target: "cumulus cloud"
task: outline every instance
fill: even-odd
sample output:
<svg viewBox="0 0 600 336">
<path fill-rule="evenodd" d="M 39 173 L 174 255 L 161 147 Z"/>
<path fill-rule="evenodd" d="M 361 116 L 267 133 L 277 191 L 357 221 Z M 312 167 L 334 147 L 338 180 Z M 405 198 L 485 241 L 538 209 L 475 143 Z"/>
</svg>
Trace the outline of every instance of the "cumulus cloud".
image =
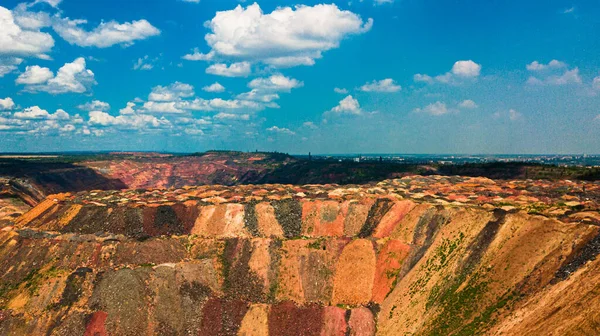
<svg viewBox="0 0 600 336">
<path fill-rule="evenodd" d="M 413 112 L 420 113 L 426 113 L 435 116 L 439 116 L 444 115 L 450 112 L 451 111 L 447 106 L 445 103 L 438 101 L 436 102 L 428 105 L 423 108 L 416 108 Z"/>
<path fill-rule="evenodd" d="M 360 115 L 362 112 L 360 105 L 357 99 L 353 98 L 352 95 L 348 95 L 348 96 L 341 100 L 338 105 L 331 109 L 330 111 L 337 114 L 341 114 Z"/>
<path fill-rule="evenodd" d="M 214 119 L 221 120 L 249 120 L 250 118 L 249 114 L 240 114 L 226 113 L 222 112 L 217 114 L 214 117 Z"/>
<path fill-rule="evenodd" d="M 244 101 L 251 101 L 264 103 L 264 107 L 277 108 L 280 106 L 273 102 L 281 97 L 277 93 L 284 92 L 289 92 L 293 89 L 302 87 L 304 83 L 295 79 L 279 74 L 274 74 L 269 77 L 261 78 L 257 78 L 248 83 L 248 87 L 252 89 L 251 91 L 237 95 L 237 99 Z"/>
<path fill-rule="evenodd" d="M 581 84 L 582 80 L 578 70 L 577 66 L 576 68 L 569 70 L 565 70 L 565 72 L 561 74 L 547 74 L 543 76 L 535 77 L 537 76 L 530 76 L 527 81 L 527 85 L 538 86 L 543 86 L 548 85 L 557 86 L 573 84 Z"/>
<path fill-rule="evenodd" d="M 85 103 L 85 104 L 78 105 L 77 108 L 78 108 L 85 111 L 95 111 L 93 110 L 100 111 L 107 111 L 111 108 L 110 107 L 109 103 L 97 100 L 93 100 L 93 101 Z"/>
<path fill-rule="evenodd" d="M 319 127 L 315 125 L 314 122 L 308 121 L 303 123 L 303 126 L 310 129 L 316 129 Z"/>
<path fill-rule="evenodd" d="M 25 76 L 17 79 L 17 83 L 22 84 L 27 84 L 26 90 L 31 91 L 42 91 L 54 94 L 71 92 L 80 93 L 86 92 L 95 83 L 94 74 L 91 70 L 86 69 L 86 63 L 84 58 L 78 58 L 71 63 L 67 63 L 58 70 L 55 77 L 49 69 L 37 67 L 34 71 L 24 73 Z"/>
<path fill-rule="evenodd" d="M 530 71 L 541 71 L 549 69 L 556 69 L 563 68 L 567 66 L 566 63 L 556 60 L 552 60 L 548 64 L 544 64 L 537 62 L 539 61 L 534 61 L 526 66 L 526 69 Z"/>
<path fill-rule="evenodd" d="M 225 100 L 220 98 L 210 99 L 209 103 L 212 108 L 219 109 L 259 109 L 263 106 L 255 102 L 235 99 L 231 100 Z"/>
<path fill-rule="evenodd" d="M 424 74 L 416 74 L 413 76 L 413 80 L 416 82 L 423 82 L 428 83 L 430 84 L 434 82 L 434 80 L 431 76 Z"/>
<path fill-rule="evenodd" d="M 344 88 L 336 88 L 338 87 L 334 88 L 334 92 L 340 94 L 348 94 L 348 90 Z"/>
<path fill-rule="evenodd" d="M 472 100 L 469 99 L 465 100 L 460 103 L 459 102 L 459 107 L 467 109 L 474 109 L 478 108 L 478 105 Z"/>
<path fill-rule="evenodd" d="M 369 83 L 364 84 L 360 89 L 361 91 L 368 92 L 384 92 L 388 93 L 400 91 L 402 86 L 396 84 L 394 80 L 390 78 L 379 80 L 379 81 L 375 80 Z"/>
<path fill-rule="evenodd" d="M 453 66 L 451 72 L 455 75 L 461 77 L 479 77 L 481 69 L 481 65 L 476 63 L 471 60 L 465 61 L 457 61 Z"/>
<path fill-rule="evenodd" d="M 51 35 L 47 33 L 39 31 L 40 26 L 34 26 L 24 27 L 17 24 L 13 15 L 12 11 L 0 6 L 0 56 L 32 56 L 45 57 L 44 55 L 51 50 L 54 45 L 54 41 Z"/>
<path fill-rule="evenodd" d="M 360 16 L 349 11 L 340 10 L 335 4 L 328 5 L 324 4 L 312 6 L 279 7 L 269 14 L 264 14 L 257 2 L 244 8 L 240 4 L 233 10 L 217 12 L 214 18 L 205 25 L 212 31 L 204 37 L 213 53 L 221 57 L 256 62 L 260 62 L 274 66 L 285 67 L 314 64 L 316 59 L 321 58 L 324 51 L 337 48 L 343 39 L 353 34 L 360 34 L 371 30 L 373 21 L 369 18 L 365 23 Z M 187 58 L 201 58 L 201 56 L 193 57 L 191 55 Z"/>
<path fill-rule="evenodd" d="M 179 114 L 186 112 L 177 106 L 177 102 L 164 102 L 148 101 L 143 104 L 143 108 L 145 112 L 151 113 L 174 114 Z"/>
<path fill-rule="evenodd" d="M 86 24 L 88 20 L 71 20 L 67 18 L 55 20 L 52 28 L 64 39 L 68 42 L 83 47 L 93 47 L 104 48 L 119 44 L 125 46 L 130 46 L 136 41 L 146 39 L 160 34 L 160 30 L 155 27 L 145 20 L 132 21 L 132 22 L 119 23 L 115 21 L 103 22 L 98 26 L 92 30 L 88 31 L 80 27 L 82 24 Z"/>
<path fill-rule="evenodd" d="M 600 76 L 593 78 L 592 87 L 596 90 L 600 90 Z"/>
<path fill-rule="evenodd" d="M 225 87 L 220 84 L 221 83 L 216 82 L 212 84 L 204 87 L 202 89 L 207 92 L 219 93 L 225 91 Z"/>
<path fill-rule="evenodd" d="M 239 62 L 237 63 L 233 63 L 229 65 L 221 63 L 214 64 L 210 66 L 206 69 L 206 73 L 220 76 L 231 77 L 244 77 L 248 76 L 251 72 L 251 64 L 248 62 Z"/>
<path fill-rule="evenodd" d="M 12 10 L 12 14 L 14 18 L 16 24 L 23 29 L 27 30 L 38 31 L 42 28 L 47 27 L 51 25 L 52 19 L 48 13 L 44 12 L 32 12 L 28 9 L 32 6 L 25 3 L 20 3 Z"/>
<path fill-rule="evenodd" d="M 0 78 L 1 78 L 7 74 L 17 70 L 17 66 L 22 63 L 23 59 L 15 57 L 4 57 L 0 56 Z"/>
<path fill-rule="evenodd" d="M 215 54 L 214 50 L 206 54 L 200 52 L 198 48 L 193 48 L 193 53 L 182 56 L 183 59 L 191 61 L 209 61 L 213 59 L 215 55 Z"/>
<path fill-rule="evenodd" d="M 125 107 L 119 110 L 119 113 L 122 115 L 128 115 L 136 113 L 135 109 L 134 109 L 136 106 L 135 102 L 127 102 Z"/>
<path fill-rule="evenodd" d="M 154 87 L 149 95 L 148 100 L 153 101 L 173 101 L 194 96 L 194 89 L 191 85 L 179 82 L 174 83 L 167 86 L 158 86 Z"/>
<path fill-rule="evenodd" d="M 22 111 L 13 113 L 13 117 L 17 119 L 30 120 L 68 120 L 70 117 L 68 113 L 61 109 L 58 109 L 54 114 L 50 114 L 47 110 L 42 109 L 38 106 L 33 106 L 28 108 L 27 108 Z"/>
<path fill-rule="evenodd" d="M 10 110 L 14 108 L 15 106 L 15 104 L 12 98 L 8 97 L 7 98 L 1 99 L 0 100 L 0 111 L 3 110 Z"/>
<path fill-rule="evenodd" d="M 509 119 L 513 121 L 520 119 L 522 116 L 523 115 L 519 112 L 513 109 L 510 109 L 509 112 Z"/>
<path fill-rule="evenodd" d="M 75 60 L 71 63 L 67 63 L 59 69 L 54 77 L 48 79 L 44 82 L 41 82 L 34 80 L 42 77 L 44 73 L 48 74 L 49 70 L 46 68 L 37 67 L 37 75 L 29 78 L 36 84 L 31 84 L 21 83 L 26 85 L 25 90 L 33 92 L 41 91 L 53 94 L 59 94 L 72 92 L 75 93 L 82 93 L 88 91 L 96 82 L 94 78 L 94 73 L 90 70 L 86 68 L 86 63 L 84 58 L 80 57 Z M 34 67 L 29 67 L 27 68 L 31 69 Z"/>
<path fill-rule="evenodd" d="M 415 74 L 412 79 L 416 82 L 421 82 L 429 84 L 437 83 L 448 84 L 457 84 L 469 79 L 474 79 L 480 76 L 482 66 L 471 60 L 462 60 L 454 63 L 452 69 L 448 72 L 433 77 L 426 74 Z"/>
<path fill-rule="evenodd" d="M 277 126 L 273 126 L 269 128 L 267 128 L 267 131 L 282 134 L 291 135 L 295 135 L 296 133 L 287 128 L 281 128 Z"/>
<path fill-rule="evenodd" d="M 254 89 L 250 91 L 240 94 L 235 97 L 238 99 L 244 100 L 259 101 L 265 103 L 269 103 L 280 98 L 280 96 L 276 93 L 271 93 L 262 91 L 260 90 Z"/>
<path fill-rule="evenodd" d="M 65 125 L 58 130 L 61 132 L 66 133 L 70 133 L 75 131 L 75 126 L 71 124 L 67 124 Z"/>
<path fill-rule="evenodd" d="M 29 85 L 45 83 L 50 79 L 54 77 L 54 73 L 48 68 L 35 65 L 33 66 L 27 66 L 25 72 L 20 75 L 15 81 L 16 84 L 29 84 Z"/>
<path fill-rule="evenodd" d="M 279 91 L 288 92 L 292 89 L 302 87 L 304 83 L 295 79 L 284 76 L 280 74 L 276 74 L 266 78 L 257 78 L 251 81 L 247 86 L 253 89 L 268 91 Z"/>
<path fill-rule="evenodd" d="M 160 118 L 148 115 L 125 115 L 113 116 L 105 112 L 99 111 L 93 111 L 89 113 L 90 117 L 88 123 L 91 126 L 100 126 L 104 127 L 113 126 L 120 129 L 131 129 L 135 130 L 146 129 L 162 129 L 171 127 L 171 122 L 164 117 Z"/>
</svg>

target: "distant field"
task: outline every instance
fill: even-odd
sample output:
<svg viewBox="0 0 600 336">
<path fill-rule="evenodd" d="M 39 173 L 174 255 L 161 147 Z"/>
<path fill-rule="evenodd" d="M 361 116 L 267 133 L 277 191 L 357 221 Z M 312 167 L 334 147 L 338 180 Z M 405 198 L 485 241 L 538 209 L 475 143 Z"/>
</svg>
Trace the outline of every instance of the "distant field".
<svg viewBox="0 0 600 336">
<path fill-rule="evenodd" d="M 44 158 L 57 158 L 60 156 L 58 155 L 1 155 L 0 153 L 0 158 L 9 159 L 25 159 Z"/>
</svg>

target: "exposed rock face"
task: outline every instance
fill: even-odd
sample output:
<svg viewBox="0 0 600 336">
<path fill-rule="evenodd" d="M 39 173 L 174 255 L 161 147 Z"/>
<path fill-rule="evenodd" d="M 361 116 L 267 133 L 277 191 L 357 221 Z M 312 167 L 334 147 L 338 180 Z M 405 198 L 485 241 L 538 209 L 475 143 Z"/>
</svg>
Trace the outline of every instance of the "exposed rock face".
<svg viewBox="0 0 600 336">
<path fill-rule="evenodd" d="M 574 221 L 564 216 L 564 221 L 519 211 L 465 204 L 441 205 L 400 196 L 399 189 L 382 187 L 401 183 L 390 181 L 378 188 L 325 186 L 241 186 L 236 188 L 210 187 L 144 191 L 102 192 L 52 195 L 0 232 L 0 335 L 22 334 L 81 335 L 338 335 L 591 334 L 596 333 L 600 302 L 597 285 L 600 278 L 598 226 Z"/>
</svg>

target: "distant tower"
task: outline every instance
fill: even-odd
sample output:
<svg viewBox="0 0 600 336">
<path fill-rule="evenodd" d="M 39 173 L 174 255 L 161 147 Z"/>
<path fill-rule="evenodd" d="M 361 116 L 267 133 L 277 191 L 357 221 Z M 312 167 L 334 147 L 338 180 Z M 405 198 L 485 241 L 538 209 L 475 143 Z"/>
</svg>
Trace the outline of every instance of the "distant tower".
<svg viewBox="0 0 600 336">
<path fill-rule="evenodd" d="M 382 163 L 383 161 L 382 156 L 379 157 L 379 162 Z"/>
<path fill-rule="evenodd" d="M 311 152 L 309 152 L 308 159 L 310 161 L 312 161 L 312 157 Z"/>
</svg>

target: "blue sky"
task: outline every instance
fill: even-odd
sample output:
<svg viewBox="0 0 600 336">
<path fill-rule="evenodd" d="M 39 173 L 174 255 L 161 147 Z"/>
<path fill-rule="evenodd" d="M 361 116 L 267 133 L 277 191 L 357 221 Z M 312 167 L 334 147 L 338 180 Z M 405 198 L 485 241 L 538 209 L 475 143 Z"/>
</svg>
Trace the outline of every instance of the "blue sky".
<svg viewBox="0 0 600 336">
<path fill-rule="evenodd" d="M 3 0 L 0 4 L 0 151 L 141 150 L 192 152 L 213 149 L 274 150 L 292 153 L 575 153 L 600 153 L 600 3 L 596 1 L 480 1 L 374 0 L 325 2 L 194 0 L 101 1 L 41 0 L 26 2 Z"/>
</svg>

